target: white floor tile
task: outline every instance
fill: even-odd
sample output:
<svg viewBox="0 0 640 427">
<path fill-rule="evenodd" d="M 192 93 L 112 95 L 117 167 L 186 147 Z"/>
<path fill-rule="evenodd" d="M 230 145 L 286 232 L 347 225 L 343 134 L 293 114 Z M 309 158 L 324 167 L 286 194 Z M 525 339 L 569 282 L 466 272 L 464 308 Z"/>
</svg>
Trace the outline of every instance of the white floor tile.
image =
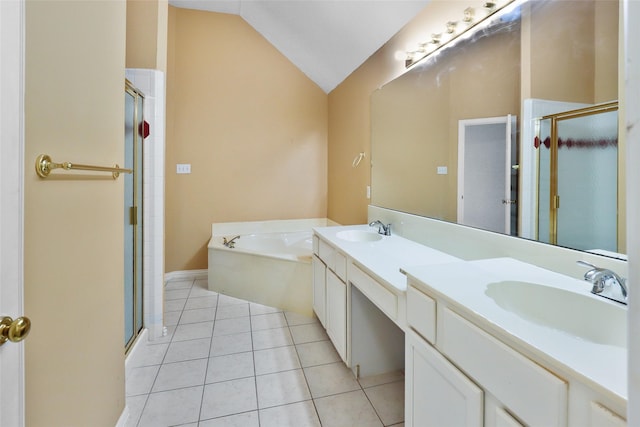
<svg viewBox="0 0 640 427">
<path fill-rule="evenodd" d="M 180 341 L 171 343 L 164 359 L 164 363 L 171 363 L 175 362 L 199 359 L 205 359 L 209 357 L 209 353 L 211 340 L 210 338 L 204 338 L 202 339 L 184 341 Z"/>
<path fill-rule="evenodd" d="M 150 394 L 140 420 L 139 427 L 154 427 L 173 426 L 188 423 L 197 422 L 199 415 L 203 392 L 203 386 L 194 387 Z"/>
<path fill-rule="evenodd" d="M 300 344 L 296 346 L 302 367 L 307 367 L 320 365 L 342 361 L 331 341 L 317 341 L 308 343 Z"/>
<path fill-rule="evenodd" d="M 154 385 L 152 391 L 157 392 L 196 386 L 204 385 L 207 365 L 207 359 L 200 359 L 189 361 L 179 362 L 163 364 L 159 371 Z"/>
<path fill-rule="evenodd" d="M 206 378 L 206 383 L 221 382 L 240 378 L 253 377 L 255 374 L 254 367 L 253 352 L 246 352 L 244 353 L 238 353 L 222 356 L 213 357 L 209 359 Z"/>
<path fill-rule="evenodd" d="M 135 368 L 131 369 L 128 374 L 126 380 L 126 396 L 132 396 L 146 394 L 150 392 L 157 375 L 160 368 L 160 364 L 155 366 L 151 366 Z"/>
<path fill-rule="evenodd" d="M 269 329 L 288 327 L 284 314 L 279 312 L 280 313 L 272 313 L 259 315 L 255 315 L 251 316 L 251 327 L 253 331 Z"/>
<path fill-rule="evenodd" d="M 218 300 L 218 296 L 206 296 L 204 297 L 192 297 L 188 299 L 184 307 L 185 310 L 199 309 L 206 308 L 215 308 L 217 304 Z"/>
<path fill-rule="evenodd" d="M 256 351 L 254 353 L 255 367 L 256 375 L 260 375 L 284 371 L 297 369 L 301 368 L 296 349 L 294 346 L 288 346 Z"/>
<path fill-rule="evenodd" d="M 260 409 L 308 400 L 312 398 L 302 370 L 289 371 L 259 376 L 256 377 L 256 381 L 258 398 L 258 404 Z"/>
<path fill-rule="evenodd" d="M 327 340 L 329 339 L 325 331 L 319 323 L 310 324 L 295 326 L 290 327 L 291 333 L 293 337 L 294 342 L 298 344 L 310 342 Z"/>
<path fill-rule="evenodd" d="M 314 405 L 312 401 L 305 401 L 287 405 L 274 407 L 260 410 L 259 413 L 261 427 L 320 427 L 321 425 Z"/>
<path fill-rule="evenodd" d="M 247 301 L 233 297 L 227 295 L 221 294 L 220 293 L 218 297 L 219 299 L 219 306 L 231 305 L 236 304 L 245 304 L 248 302 Z"/>
<path fill-rule="evenodd" d="M 165 287 L 165 291 L 179 289 L 189 289 L 193 286 L 193 281 L 194 280 L 191 279 L 187 280 L 173 280 L 168 282 Z"/>
<path fill-rule="evenodd" d="M 148 345 L 152 345 L 165 344 L 172 342 L 173 336 L 175 332 L 176 326 L 174 325 L 168 326 L 170 325 L 166 325 L 167 332 L 165 336 L 160 337 L 152 341 L 149 341 Z"/>
<path fill-rule="evenodd" d="M 326 365 L 322 365 L 311 367 L 303 368 L 313 397 L 316 398 L 350 391 L 359 390 L 360 386 L 349 368 L 341 362 Z"/>
<path fill-rule="evenodd" d="M 319 398 L 314 401 L 323 427 L 381 427 L 383 426 L 370 403 L 362 390 L 358 390 L 352 392 Z"/>
<path fill-rule="evenodd" d="M 226 319 L 216 320 L 213 332 L 214 336 L 228 335 L 242 333 L 246 332 L 250 332 L 251 329 L 249 317 L 239 317 L 241 318 Z"/>
<path fill-rule="evenodd" d="M 279 328 L 277 329 L 271 329 L 260 331 L 256 331 L 252 332 L 253 346 L 254 350 L 259 350 L 284 346 L 288 346 L 293 344 L 293 340 L 288 328 Z"/>
<path fill-rule="evenodd" d="M 187 300 L 185 299 L 176 299 L 178 300 L 173 300 L 165 301 L 164 306 L 164 311 L 167 312 L 178 311 L 182 311 L 184 307 Z"/>
<path fill-rule="evenodd" d="M 257 411 L 252 411 L 239 414 L 202 421 L 201 420 L 198 427 L 259 427 L 259 419 Z"/>
<path fill-rule="evenodd" d="M 404 382 L 395 382 L 368 388 L 364 390 L 367 396 L 384 425 L 391 425 L 404 421 Z"/>
<path fill-rule="evenodd" d="M 376 386 L 405 380 L 403 371 L 398 370 L 378 375 L 363 377 L 359 379 L 360 386 L 364 389 Z"/>
<path fill-rule="evenodd" d="M 211 337 L 214 322 L 202 322 L 200 323 L 186 324 L 177 326 L 173 338 L 173 342 L 180 341 L 190 340 Z"/>
<path fill-rule="evenodd" d="M 130 369 L 138 367 L 147 366 L 160 365 L 163 361 L 165 355 L 170 344 L 164 344 L 152 345 L 140 343 L 139 342 L 140 348 L 136 348 L 134 353 L 131 355 L 131 359 L 127 361 L 127 369 Z"/>
<path fill-rule="evenodd" d="M 142 395 L 126 397 L 126 404 L 129 411 L 129 417 L 125 423 L 125 427 L 136 427 L 140 418 L 148 397 L 147 393 Z"/>
<path fill-rule="evenodd" d="M 281 312 L 282 310 L 278 308 L 268 306 L 256 303 L 250 303 L 250 309 L 251 315 L 256 315 L 272 313 Z"/>
<path fill-rule="evenodd" d="M 203 419 L 215 418 L 255 410 L 257 409 L 255 379 L 252 377 L 205 385 L 205 389 L 200 417 Z"/>
<path fill-rule="evenodd" d="M 318 319 L 314 316 L 309 317 L 298 313 L 290 312 L 284 312 L 285 316 L 287 320 L 288 326 L 294 326 L 307 324 L 318 323 Z"/>
<path fill-rule="evenodd" d="M 198 309 L 188 310 L 184 310 L 180 319 L 180 324 L 197 323 L 202 322 L 213 321 L 215 318 L 216 310 L 213 306 L 209 308 Z"/>
<path fill-rule="evenodd" d="M 219 336 L 214 336 L 212 339 L 210 356 L 215 356 L 252 351 L 252 338 L 251 333 L 248 332 L 244 333 Z"/>
<path fill-rule="evenodd" d="M 226 319 L 249 316 L 249 303 L 243 304 L 224 305 L 219 307 L 216 314 L 216 319 Z"/>
<path fill-rule="evenodd" d="M 164 315 L 163 319 L 165 327 L 166 326 L 174 326 L 178 324 L 180 317 L 182 313 L 181 311 L 175 311 L 173 312 L 165 312 Z"/>
<path fill-rule="evenodd" d="M 165 301 L 181 299 L 186 299 L 188 298 L 191 291 L 190 289 L 178 289 L 174 290 L 165 290 L 164 295 L 164 297 Z"/>
</svg>

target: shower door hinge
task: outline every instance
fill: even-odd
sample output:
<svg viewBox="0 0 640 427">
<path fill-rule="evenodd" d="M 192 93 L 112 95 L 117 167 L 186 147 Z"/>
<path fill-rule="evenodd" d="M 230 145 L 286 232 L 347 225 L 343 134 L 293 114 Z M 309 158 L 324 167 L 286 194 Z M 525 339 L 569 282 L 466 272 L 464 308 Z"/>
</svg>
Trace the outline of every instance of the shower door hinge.
<svg viewBox="0 0 640 427">
<path fill-rule="evenodd" d="M 560 197 L 559 195 L 555 195 L 553 201 L 553 208 L 555 209 L 559 209 L 560 207 Z"/>
<path fill-rule="evenodd" d="M 137 206 L 133 206 L 129 208 L 130 218 L 130 225 L 137 225 Z"/>
</svg>

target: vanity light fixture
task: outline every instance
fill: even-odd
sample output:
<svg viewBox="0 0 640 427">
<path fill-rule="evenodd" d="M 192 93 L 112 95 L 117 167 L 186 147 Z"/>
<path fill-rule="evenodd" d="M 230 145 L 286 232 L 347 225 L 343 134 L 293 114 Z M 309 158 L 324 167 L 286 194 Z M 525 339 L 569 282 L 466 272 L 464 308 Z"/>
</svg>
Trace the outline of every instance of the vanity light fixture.
<svg viewBox="0 0 640 427">
<path fill-rule="evenodd" d="M 481 13 L 483 8 L 486 14 L 484 17 L 476 15 L 476 8 L 472 7 L 467 7 L 463 12 L 463 18 L 459 21 L 448 21 L 445 25 L 445 31 L 438 33 L 431 33 L 431 39 L 427 42 L 419 43 L 416 50 L 406 51 L 405 60 L 405 68 L 409 68 L 443 48 L 459 38 L 468 37 L 472 28 L 475 29 L 481 25 L 485 26 L 492 22 L 488 19 L 494 15 L 510 12 L 526 0 L 497 0 L 482 2 L 482 9 L 478 9 Z M 459 27 L 458 22 L 466 24 Z"/>
<path fill-rule="evenodd" d="M 474 19 L 475 12 L 474 8 L 470 7 L 469 7 L 464 10 L 464 15 L 462 21 L 468 24 L 473 22 L 473 17 Z"/>
</svg>

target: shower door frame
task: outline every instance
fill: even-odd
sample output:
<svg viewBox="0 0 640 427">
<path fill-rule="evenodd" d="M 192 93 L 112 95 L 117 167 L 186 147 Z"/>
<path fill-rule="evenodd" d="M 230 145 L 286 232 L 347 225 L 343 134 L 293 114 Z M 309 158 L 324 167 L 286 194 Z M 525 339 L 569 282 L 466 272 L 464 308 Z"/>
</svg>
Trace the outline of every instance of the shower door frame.
<svg viewBox="0 0 640 427">
<path fill-rule="evenodd" d="M 143 169 L 143 137 L 140 133 L 139 127 L 144 121 L 144 94 L 129 81 L 125 79 L 125 93 L 134 97 L 133 152 L 132 178 L 133 182 L 133 196 L 134 204 L 129 212 L 129 216 L 125 215 L 125 228 L 133 225 L 133 285 L 133 333 L 130 339 L 125 342 L 125 354 L 131 349 L 144 328 L 143 301 L 144 296 L 143 239 Z M 125 271 L 132 266 L 125 261 Z M 126 295 L 124 303 L 127 304 Z M 125 318 L 125 328 L 127 327 Z M 126 222 L 127 217 L 130 221 Z M 127 202 L 125 199 L 125 207 Z"/>
</svg>

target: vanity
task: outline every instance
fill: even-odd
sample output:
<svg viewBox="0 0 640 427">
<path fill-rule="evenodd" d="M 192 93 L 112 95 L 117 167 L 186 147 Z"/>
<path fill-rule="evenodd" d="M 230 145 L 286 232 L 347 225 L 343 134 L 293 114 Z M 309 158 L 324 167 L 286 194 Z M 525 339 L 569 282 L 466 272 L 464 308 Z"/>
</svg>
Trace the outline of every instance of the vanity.
<svg viewBox="0 0 640 427">
<path fill-rule="evenodd" d="M 313 240 L 313 308 L 345 364 L 358 376 L 375 375 L 400 369 L 405 371 L 405 424 L 409 426 L 575 426 L 614 427 L 625 426 L 627 370 L 626 306 L 590 294 L 590 283 L 507 257 L 465 260 L 397 235 L 381 236 L 374 227 L 358 226 L 315 228 Z"/>
</svg>

